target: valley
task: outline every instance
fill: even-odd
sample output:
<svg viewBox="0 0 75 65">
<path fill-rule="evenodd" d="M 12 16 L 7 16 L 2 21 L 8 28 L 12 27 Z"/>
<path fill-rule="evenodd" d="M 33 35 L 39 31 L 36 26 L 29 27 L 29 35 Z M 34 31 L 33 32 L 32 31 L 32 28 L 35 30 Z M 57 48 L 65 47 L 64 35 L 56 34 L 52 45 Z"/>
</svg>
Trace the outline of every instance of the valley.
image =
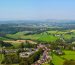
<svg viewBox="0 0 75 65">
<path fill-rule="evenodd" d="M 4 28 L 8 28 L 8 30 L 4 30 L 0 31 L 0 61 L 1 65 L 7 64 L 12 65 L 40 65 L 38 64 L 43 65 L 65 65 L 65 63 L 72 62 L 70 63 L 74 62 L 73 63 L 75 62 L 75 57 L 74 59 L 75 55 L 75 29 L 69 29 L 61 26 L 61 27 L 57 25 L 57 29 L 56 27 L 51 27 L 47 25 L 46 24 L 46 28 L 45 26 L 39 27 L 40 26 L 35 26 L 35 24 L 34 24 L 27 26 L 26 25 L 28 24 L 23 25 L 23 26 L 19 24 L 16 24 L 14 25 L 13 23 L 11 27 L 10 24 L 9 27 L 2 27 Z M 7 26 L 9 24 L 1 24 L 0 26 L 5 25 L 3 26 Z M 9 28 L 14 27 L 15 29 L 14 28 L 13 30 Z M 21 27 L 19 28 L 18 29 L 16 25 L 18 25 L 18 27 Z M 39 25 L 41 24 L 36 24 Z M 10 30 L 11 32 L 8 31 Z M 42 25 L 44 25 L 43 23 Z M 27 27 L 24 27 L 25 26 Z"/>
</svg>

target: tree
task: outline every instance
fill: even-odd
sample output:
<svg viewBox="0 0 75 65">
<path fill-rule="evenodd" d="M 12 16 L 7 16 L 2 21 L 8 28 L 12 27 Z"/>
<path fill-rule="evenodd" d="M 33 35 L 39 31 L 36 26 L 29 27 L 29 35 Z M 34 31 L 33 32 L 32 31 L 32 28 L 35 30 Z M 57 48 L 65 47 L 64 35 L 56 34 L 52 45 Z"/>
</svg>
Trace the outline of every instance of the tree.
<svg viewBox="0 0 75 65">
<path fill-rule="evenodd" d="M 14 53 L 6 55 L 5 54 L 4 60 L 1 62 L 4 64 L 14 64 L 19 63 L 19 60 L 17 54 L 12 54 Z"/>
<path fill-rule="evenodd" d="M 29 65 L 27 60 L 23 59 L 22 59 L 19 64 L 20 65 Z"/>
</svg>

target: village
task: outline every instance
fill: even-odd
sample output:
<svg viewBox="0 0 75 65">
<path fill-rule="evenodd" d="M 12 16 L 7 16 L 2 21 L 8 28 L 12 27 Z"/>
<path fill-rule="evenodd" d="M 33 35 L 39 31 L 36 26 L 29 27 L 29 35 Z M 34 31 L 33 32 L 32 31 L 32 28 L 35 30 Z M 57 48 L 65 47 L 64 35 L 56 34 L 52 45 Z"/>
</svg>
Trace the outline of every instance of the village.
<svg viewBox="0 0 75 65">
<path fill-rule="evenodd" d="M 9 49 L 3 46 L 4 47 L 0 48 L 0 54 L 3 54 L 1 55 L 2 57 L 0 58 L 4 60 L 0 63 L 5 64 L 6 64 L 10 63 L 8 64 L 13 63 L 11 64 L 18 63 L 20 58 L 21 59 L 23 59 L 19 61 L 23 61 L 23 63 L 25 64 L 24 65 L 27 63 L 29 62 L 28 61 L 30 62 L 29 63 L 32 62 L 31 63 L 31 65 L 42 65 L 46 63 L 50 64 L 50 65 L 54 64 L 52 62 L 53 58 L 53 54 L 60 55 L 65 55 L 65 54 L 62 49 L 70 49 L 66 46 L 68 45 L 63 44 L 59 45 L 61 44 L 54 46 L 53 46 L 50 44 L 49 44 L 42 42 L 38 44 L 37 42 L 30 40 L 18 40 L 14 41 L 5 41 L 2 43 L 8 43 L 6 42 L 10 43 L 15 42 L 13 43 L 18 42 L 22 43 L 21 44 L 20 46 L 22 47 L 16 48 L 11 48 Z M 10 62 L 8 59 L 10 59 L 12 61 L 11 56 L 13 59 L 13 56 L 17 58 L 14 59 L 17 59 L 17 62 Z M 32 56 L 34 61 L 31 61 L 33 62 L 29 61 L 29 60 L 28 59 L 32 58 Z M 73 50 L 75 50 L 75 47 L 73 46 L 70 48 Z M 6 59 L 7 57 L 8 62 L 3 59 Z M 25 44 L 27 44 L 27 47 L 25 47 Z M 25 62 L 24 61 L 27 61 L 27 62 Z"/>
<path fill-rule="evenodd" d="M 2 47 L 2 49 L 0 49 L 0 54 L 5 55 L 3 56 L 7 56 L 8 54 L 8 56 L 12 54 L 18 53 L 20 59 L 21 58 L 28 58 L 33 55 L 37 52 L 40 50 L 38 49 L 42 49 L 43 52 L 42 53 L 38 59 L 39 60 L 37 60 L 33 63 L 31 64 L 34 65 L 40 65 L 45 63 L 46 62 L 51 62 L 49 61 L 53 59 L 52 58 L 49 53 L 52 51 L 46 47 L 48 46 L 44 44 L 39 43 L 41 44 L 38 44 L 35 42 L 29 40 L 25 41 L 27 40 L 17 40 L 17 41 L 22 43 L 22 47 L 18 49 L 7 49 L 6 47 Z M 23 47 L 23 43 L 25 43 L 28 42 L 31 44 L 34 44 L 36 46 L 33 48 L 27 48 Z M 13 42 L 11 41 L 3 41 L 6 42 Z M 16 42 L 15 40 L 14 42 Z"/>
</svg>

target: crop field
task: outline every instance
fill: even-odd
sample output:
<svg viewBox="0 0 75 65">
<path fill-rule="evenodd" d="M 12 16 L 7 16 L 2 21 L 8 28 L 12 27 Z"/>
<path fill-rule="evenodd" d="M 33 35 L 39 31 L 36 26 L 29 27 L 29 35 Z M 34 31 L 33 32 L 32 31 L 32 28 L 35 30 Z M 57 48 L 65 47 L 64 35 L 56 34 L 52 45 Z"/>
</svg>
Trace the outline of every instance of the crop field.
<svg viewBox="0 0 75 65">
<path fill-rule="evenodd" d="M 10 43 L 12 45 L 16 48 L 18 48 L 21 44 L 22 42 L 11 40 L 13 41 L 5 41 L 3 42 L 8 42 L 8 45 Z"/>
<path fill-rule="evenodd" d="M 3 42 L 13 45 L 14 48 L 19 48 L 22 42 L 23 43 L 24 43 L 25 45 L 26 41 L 26 40 L 9 40 L 11 41 L 7 40 L 6 42 L 6 40 Z M 32 44 L 36 44 L 38 43 L 31 40 L 27 40 L 27 43 L 28 42 Z"/>
</svg>

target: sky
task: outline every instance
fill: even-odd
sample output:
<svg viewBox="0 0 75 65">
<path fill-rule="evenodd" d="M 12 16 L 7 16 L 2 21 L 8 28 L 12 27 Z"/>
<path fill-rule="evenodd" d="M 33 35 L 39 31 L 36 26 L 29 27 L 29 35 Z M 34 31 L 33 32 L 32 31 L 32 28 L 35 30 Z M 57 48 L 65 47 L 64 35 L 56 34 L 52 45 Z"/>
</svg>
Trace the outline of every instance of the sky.
<svg viewBox="0 0 75 65">
<path fill-rule="evenodd" d="M 75 20 L 75 0 L 0 0 L 0 20 L 32 20 L 30 19 L 34 20 L 35 19 L 39 20 L 42 19 L 40 20 L 45 19 L 64 19 L 71 20 Z"/>
</svg>

